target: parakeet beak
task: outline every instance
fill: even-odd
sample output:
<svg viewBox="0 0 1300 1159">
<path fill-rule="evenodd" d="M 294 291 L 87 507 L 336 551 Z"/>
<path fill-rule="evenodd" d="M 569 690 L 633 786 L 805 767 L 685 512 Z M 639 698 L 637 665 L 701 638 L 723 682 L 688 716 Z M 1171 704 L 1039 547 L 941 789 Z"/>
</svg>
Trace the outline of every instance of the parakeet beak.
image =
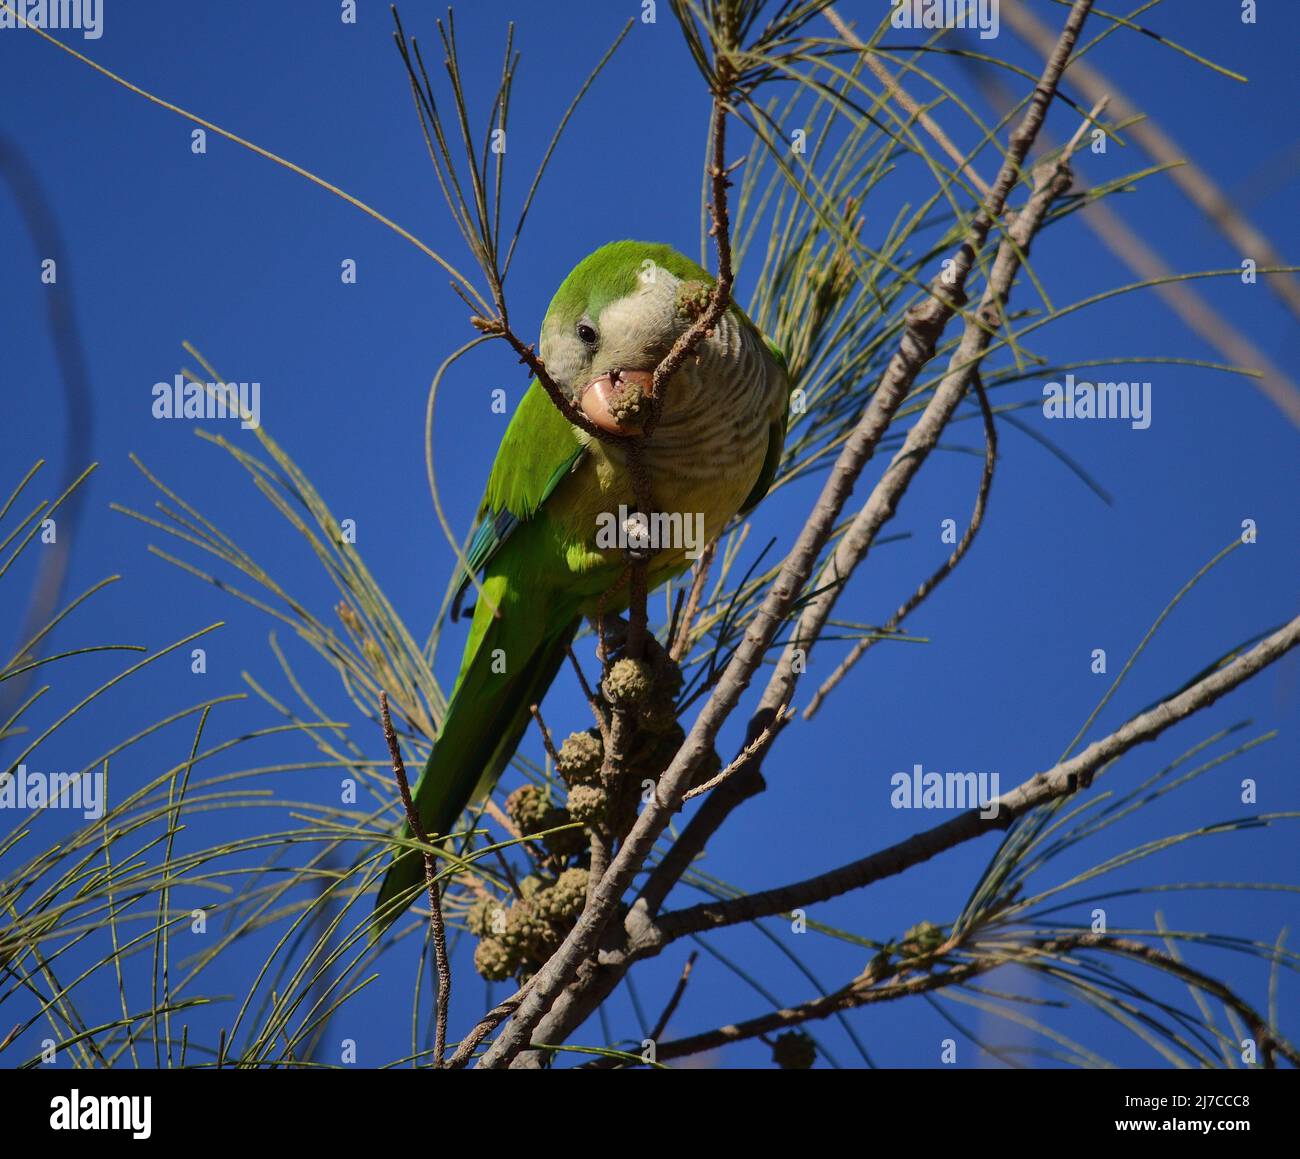
<svg viewBox="0 0 1300 1159">
<path fill-rule="evenodd" d="M 641 433 L 653 398 L 653 370 L 624 370 L 614 369 L 598 377 L 583 388 L 579 400 L 580 407 L 585 416 L 599 429 L 618 435 L 633 435 Z"/>
</svg>

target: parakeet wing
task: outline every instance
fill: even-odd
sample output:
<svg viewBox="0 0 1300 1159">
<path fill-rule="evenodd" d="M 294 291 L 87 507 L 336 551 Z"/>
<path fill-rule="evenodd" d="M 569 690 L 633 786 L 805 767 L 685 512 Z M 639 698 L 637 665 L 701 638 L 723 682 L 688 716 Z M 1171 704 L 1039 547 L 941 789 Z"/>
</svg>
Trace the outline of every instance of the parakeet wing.
<svg viewBox="0 0 1300 1159">
<path fill-rule="evenodd" d="M 457 617 L 472 575 L 485 568 L 521 521 L 530 518 L 546 501 L 562 479 L 572 470 L 585 451 L 573 428 L 555 406 L 540 383 L 534 380 L 524 395 L 509 424 L 497 452 L 479 512 L 480 522 L 467 553 L 469 569 L 464 573 L 453 600 L 452 619 Z"/>
</svg>

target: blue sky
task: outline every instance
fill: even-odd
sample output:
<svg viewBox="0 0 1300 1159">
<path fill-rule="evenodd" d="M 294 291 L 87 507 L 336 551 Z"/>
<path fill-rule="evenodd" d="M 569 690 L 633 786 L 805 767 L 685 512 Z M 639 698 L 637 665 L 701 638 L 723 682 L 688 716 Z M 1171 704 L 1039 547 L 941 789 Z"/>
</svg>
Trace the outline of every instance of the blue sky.
<svg viewBox="0 0 1300 1159">
<path fill-rule="evenodd" d="M 239 690 L 244 670 L 287 697 L 262 616 L 146 553 L 162 537 L 108 509 L 150 505 L 152 490 L 127 460 L 132 451 L 324 613 L 332 600 L 324 576 L 227 457 L 195 437 L 192 423 L 153 420 L 151 387 L 178 372 L 189 339 L 230 378 L 262 382 L 262 420 L 340 516 L 357 520 L 359 550 L 418 639 L 429 630 L 453 561 L 428 501 L 422 445 L 425 391 L 440 361 L 472 333 L 444 274 L 407 242 L 300 178 L 216 137 L 195 156 L 187 122 L 114 85 L 26 32 L 0 32 L 0 125 L 36 167 L 71 257 L 60 277 L 71 290 L 91 371 L 94 476 L 72 550 L 71 593 L 111 573 L 124 579 L 55 637 L 56 648 L 98 639 L 160 646 L 221 618 L 204 677 L 179 657 L 65 729 L 47 767 L 77 767 L 114 740 L 200 697 Z M 909 625 L 930 644 L 877 647 L 812 723 L 792 726 L 767 762 L 768 793 L 739 812 L 709 851 L 708 871 L 754 890 L 817 872 L 902 838 L 940 818 L 889 809 L 888 776 L 908 768 L 999 770 L 1004 788 L 1053 763 L 1105 689 L 1090 654 L 1105 647 L 1113 673 L 1177 589 L 1252 518 L 1260 538 L 1219 565 L 1174 614 L 1096 727 L 1108 731 L 1239 642 L 1296 614 L 1296 429 L 1245 379 L 1204 369 L 1139 365 L 1141 356 L 1217 357 L 1150 295 L 1140 293 L 1038 332 L 1035 350 L 1053 360 L 1103 358 L 1152 382 L 1153 423 L 1051 423 L 1025 413 L 1114 494 L 1107 507 L 1034 442 L 1007 428 L 986 527 L 968 560 Z M 332 0 L 229 5 L 108 0 L 103 39 L 64 38 L 109 69 L 339 184 L 468 268 L 433 181 L 391 35 L 387 4 L 360 0 L 356 25 L 344 25 Z M 697 251 L 699 170 L 708 100 L 663 4 L 657 25 L 638 24 L 572 123 L 534 206 L 509 285 L 512 316 L 530 338 L 555 287 L 577 259 L 605 241 L 633 235 Z M 1291 5 L 1263 0 L 1258 25 L 1242 25 L 1236 3 L 1161 5 L 1145 19 L 1172 38 L 1250 78 L 1241 85 L 1132 33 L 1109 38 L 1097 61 L 1190 152 L 1286 256 L 1294 257 L 1298 140 L 1285 118 L 1299 18 Z M 1257 779 L 1260 812 L 1296 810 L 1298 668 L 1292 656 L 1197 719 L 1127 757 L 1111 776 L 1130 786 L 1218 729 L 1249 719 L 1242 736 L 1280 735 L 1109 832 L 1089 850 L 1093 862 L 1146 839 L 1241 815 L 1240 779 Z M 521 51 L 510 137 L 515 203 L 570 96 L 639 2 L 505 4 L 483 0 L 456 17 L 473 96 L 481 97 L 499 73 L 503 25 L 513 18 Z M 3 491 L 42 455 L 57 473 L 65 421 L 34 253 L 9 196 L 0 198 L 0 282 Z M 891 527 L 911 537 L 875 552 L 840 604 L 841 614 L 879 623 L 948 552 L 936 530 L 945 517 L 965 523 L 978 477 L 978 458 L 940 453 L 923 471 Z M 447 513 L 458 532 L 468 527 L 505 420 L 488 406 L 494 387 L 517 400 L 527 380 L 503 345 L 462 362 L 442 386 L 435 450 Z M 950 921 L 995 845 L 985 838 L 873 889 L 821 906 L 812 916 L 885 940 L 920 920 Z M 1112 877 L 1114 883 L 1296 880 L 1295 836 L 1283 826 L 1185 844 Z M 1111 926 L 1149 929 L 1157 907 L 1170 925 L 1272 940 L 1296 915 L 1291 895 L 1192 892 L 1124 897 L 1112 903 Z M 1117 202 L 1126 219 L 1179 270 L 1232 268 L 1243 258 L 1160 177 Z M 402 947 L 330 1036 L 357 1038 L 363 1066 L 407 1051 L 412 953 Z M 1043 238 L 1034 266 L 1058 304 L 1134 280 L 1075 219 Z M 929 1006 L 891 1004 L 852 1015 L 853 1029 L 879 1064 L 932 1066 L 951 1027 Z M 1294 320 L 1265 287 L 1228 279 L 1200 285 L 1214 306 L 1282 367 L 1300 353 Z M 671 1029 L 682 1034 L 762 1012 L 769 1001 L 706 954 Z M 770 941 L 739 928 L 709 941 L 784 1003 L 811 996 L 810 983 Z M 1096 1016 L 1069 1012 L 1053 1023 L 1126 1066 L 1158 1063 L 1151 1050 Z M 831 986 L 862 969 L 863 951 L 771 926 Z M 751 543 L 789 543 L 817 484 L 787 489 L 762 509 Z M 1190 959 L 1265 1005 L 1268 970 L 1252 958 L 1191 950 Z M 638 974 L 638 995 L 654 1021 L 687 952 L 678 946 Z M 190 737 L 176 732 L 115 773 L 141 781 L 180 757 Z M 1100 183 L 1148 163 L 1134 148 L 1081 158 L 1081 175 Z M 484 998 L 464 945 L 457 961 L 455 1017 L 462 1029 Z M 64 702 L 118 668 L 114 657 L 89 657 L 61 677 Z M 273 722 L 253 699 L 218 713 L 211 728 L 232 736 Z M 567 679 L 547 703 L 557 730 L 583 726 L 585 708 Z M 335 799 L 336 773 L 284 778 L 285 799 Z M 927 192 L 898 183 L 867 208 L 870 229 L 886 230 L 899 203 Z M 299 649 L 300 667 L 326 702 L 346 706 L 337 682 Z M 236 956 L 207 982 L 208 991 L 238 993 L 251 961 Z M 405 25 L 430 44 L 439 3 L 406 3 Z M 615 1036 L 640 1039 L 630 998 L 620 991 L 609 1007 Z M 1282 1027 L 1300 1036 L 1300 984 L 1281 979 Z M 842 1027 L 817 1030 L 842 1065 L 862 1062 Z M 720 1056 L 727 1065 L 762 1064 L 767 1048 L 748 1043 Z M 15 635 L 17 585 L 9 589 L 0 635 Z M 306 760 L 305 743 L 285 741 L 258 751 Z M 112 1016 L 114 994 L 88 990 L 87 1008 Z M 996 49 L 1038 68 L 1006 29 Z M 859 0 L 840 9 L 863 21 L 883 6 Z M 1058 106 L 1050 129 L 1064 138 L 1076 119 Z M 839 645 L 817 654 L 811 677 L 830 671 Z M 982 1025 L 993 1041 L 1016 1041 L 1014 1027 Z M 338 277 L 345 258 L 359 263 L 355 286 Z M 1039 15 L 1058 22 L 1062 8 L 1036 2 Z M 963 1040 L 959 1065 L 982 1061 Z M 973 1026 L 978 1011 L 944 1007 Z M 576 1041 L 602 1041 L 594 1023 Z"/>
</svg>

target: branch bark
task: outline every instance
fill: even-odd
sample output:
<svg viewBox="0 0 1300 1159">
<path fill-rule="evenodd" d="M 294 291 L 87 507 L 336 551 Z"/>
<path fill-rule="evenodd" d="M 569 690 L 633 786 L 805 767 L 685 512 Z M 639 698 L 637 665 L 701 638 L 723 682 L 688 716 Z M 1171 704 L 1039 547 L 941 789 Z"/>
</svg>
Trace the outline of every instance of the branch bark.
<svg viewBox="0 0 1300 1159">
<path fill-rule="evenodd" d="M 1166 971 L 1224 1003 L 1241 1016 L 1256 1039 L 1266 1066 L 1271 1065 L 1274 1049 L 1292 1062 L 1300 1065 L 1300 1056 L 1292 1044 L 1272 1034 L 1265 1018 L 1222 982 L 1136 940 L 1089 932 L 1030 942 L 1012 951 L 961 962 L 941 972 L 929 971 L 879 987 L 870 968 L 838 991 L 796 1006 L 656 1046 L 656 1062 L 684 1057 L 781 1030 L 861 1006 L 929 992 L 965 982 L 1009 964 L 1027 964 L 1038 958 L 1054 958 L 1079 950 L 1096 950 L 1117 954 Z M 588 1065 L 593 1070 L 625 1065 L 602 1060 Z"/>
<path fill-rule="evenodd" d="M 427 891 L 431 909 L 431 931 L 435 954 L 435 967 L 439 982 L 435 1011 L 434 1068 L 442 1067 L 444 1063 L 451 983 L 450 967 L 446 941 L 446 931 L 437 876 L 436 858 L 430 850 L 430 842 L 412 797 L 398 740 L 392 724 L 386 692 L 381 691 L 379 697 L 382 726 L 410 831 L 421 844 Z"/>
<path fill-rule="evenodd" d="M 975 808 L 893 846 L 804 881 L 726 901 L 711 902 L 666 914 L 655 924 L 646 923 L 630 949 L 632 957 L 643 957 L 688 934 L 784 913 L 823 901 L 900 873 L 958 845 L 992 831 L 1005 829 L 1019 816 L 1050 801 L 1088 787 L 1097 771 L 1137 745 L 1154 739 L 1171 726 L 1210 705 L 1300 643 L 1299 616 L 1235 660 L 1176 695 L 1136 717 L 1069 760 L 1035 775 L 991 804 L 997 808 L 992 817 Z"/>
<path fill-rule="evenodd" d="M 824 567 L 816 585 L 821 592 L 806 605 L 764 695 L 762 707 L 790 702 L 797 679 L 796 656 L 809 655 L 850 577 L 866 557 L 881 527 L 893 517 L 899 502 L 934 447 L 965 394 L 969 382 L 1003 320 L 1011 289 L 1033 240 L 1053 203 L 1072 183 L 1069 161 L 1078 136 L 1056 161 L 1043 165 L 1035 175 L 1033 192 L 1024 208 L 1013 218 L 1000 245 L 977 312 L 967 319 L 961 340 L 950 359 L 948 369 L 918 421 L 910 428 L 902 445 Z"/>
</svg>

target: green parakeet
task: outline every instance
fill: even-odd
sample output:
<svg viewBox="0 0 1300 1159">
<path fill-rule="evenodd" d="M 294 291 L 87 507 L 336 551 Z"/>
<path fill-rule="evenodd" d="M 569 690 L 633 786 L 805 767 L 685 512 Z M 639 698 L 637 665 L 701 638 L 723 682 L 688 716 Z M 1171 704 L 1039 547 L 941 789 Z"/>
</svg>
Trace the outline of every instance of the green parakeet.
<svg viewBox="0 0 1300 1159">
<path fill-rule="evenodd" d="M 556 675 L 582 617 L 591 615 L 627 566 L 626 551 L 606 546 L 598 533 L 622 507 L 637 510 L 624 451 L 569 424 L 536 380 L 528 388 L 504 434 L 486 488 L 468 558 L 483 582 L 457 679 L 434 748 L 413 793 L 420 817 L 429 836 L 447 836 L 468 804 L 490 790 L 510 760 L 530 721 L 530 705 L 540 702 Z M 641 450 L 657 512 L 681 513 L 683 528 L 703 528 L 703 542 L 656 545 L 647 576 L 651 589 L 685 570 L 700 549 L 765 495 L 780 460 L 786 431 L 790 384 L 782 356 L 735 304 L 666 385 L 660 419 Z M 616 433 L 638 433 L 653 370 L 705 306 L 714 281 L 704 269 L 666 245 L 621 240 L 604 246 L 580 262 L 560 286 L 543 320 L 539 354 L 550 376 L 597 427 Z M 376 931 L 391 922 L 415 896 L 424 871 L 418 853 L 398 854 L 388 871 L 375 904 L 382 913 Z M 605 599 L 606 613 L 627 607 L 627 584 Z"/>
</svg>

